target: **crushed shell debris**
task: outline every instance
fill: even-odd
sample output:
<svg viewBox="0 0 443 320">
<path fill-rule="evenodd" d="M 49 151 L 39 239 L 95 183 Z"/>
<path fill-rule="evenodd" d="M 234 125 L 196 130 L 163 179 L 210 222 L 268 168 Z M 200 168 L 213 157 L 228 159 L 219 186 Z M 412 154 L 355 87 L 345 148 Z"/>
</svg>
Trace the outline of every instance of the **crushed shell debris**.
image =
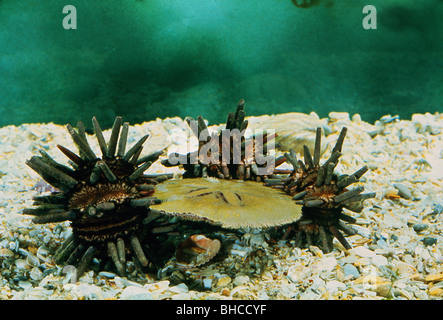
<svg viewBox="0 0 443 320">
<path fill-rule="evenodd" d="M 51 191 L 24 163 L 41 149 L 54 150 L 57 144 L 75 148 L 63 126 L 52 124 L 28 124 L 0 128 L 0 299 L 355 299 L 443 299 L 443 293 L 443 195 L 443 115 L 415 114 L 410 121 L 387 115 L 373 124 L 365 123 L 358 114 L 351 117 L 347 113 L 331 112 L 328 118 L 321 119 L 313 113 L 305 119 L 318 121 L 324 129 L 327 148 L 331 148 L 343 126 L 349 128 L 337 170 L 346 173 L 357 167 L 368 166 L 370 170 L 364 175 L 365 188 L 377 194 L 376 198 L 368 200 L 361 214 L 350 213 L 357 219 L 356 234 L 346 238 L 353 248 L 348 251 L 335 239 L 333 252 L 325 253 L 313 246 L 307 249 L 296 248 L 293 241 L 277 241 L 264 231 L 248 230 L 243 236 L 229 235 L 231 244 L 225 250 L 225 256 L 198 267 L 181 270 L 172 265 L 164 268 L 165 279 L 150 274 L 140 275 L 133 271 L 126 279 L 108 271 L 88 271 L 77 282 L 73 282 L 73 269 L 53 264 L 52 256 L 56 249 L 71 234 L 68 222 L 45 225 L 33 225 L 30 217 L 19 214 L 23 209 L 30 206 L 33 196 Z M 193 149 L 197 144 L 186 122 L 178 118 L 167 118 L 133 126 L 128 135 L 128 143 L 134 143 L 138 137 L 150 133 L 149 150 L 143 150 L 144 155 L 162 149 L 166 149 L 165 155 L 174 152 L 187 152 L 189 143 Z M 272 130 L 286 130 L 288 124 L 276 122 L 274 116 L 249 117 L 252 129 L 256 123 L 266 127 L 266 120 Z M 152 172 L 181 172 L 179 168 L 163 168 L 159 160 L 151 168 Z M 303 139 L 312 141 L 316 132 L 303 131 Z M 284 144 L 291 144 L 291 135 L 284 132 Z M 64 155 L 54 153 L 55 160 L 64 163 Z M 281 116 L 282 121 L 295 122 L 288 117 Z M 181 284 L 182 277 L 193 281 Z M 211 126 L 209 130 L 216 130 L 220 126 Z M 107 140 L 110 130 L 103 132 Z"/>
</svg>

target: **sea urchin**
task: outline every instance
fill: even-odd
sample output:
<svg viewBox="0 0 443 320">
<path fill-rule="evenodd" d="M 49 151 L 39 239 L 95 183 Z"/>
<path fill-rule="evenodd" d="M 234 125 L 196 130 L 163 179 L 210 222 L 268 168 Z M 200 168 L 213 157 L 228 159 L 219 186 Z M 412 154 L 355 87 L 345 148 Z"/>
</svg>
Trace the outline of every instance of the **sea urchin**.
<svg viewBox="0 0 443 320">
<path fill-rule="evenodd" d="M 65 263 L 77 266 L 77 278 L 83 274 L 94 257 L 107 261 L 111 260 L 120 275 L 126 275 L 126 256 L 132 253 L 134 265 L 142 269 L 149 265 L 149 239 L 155 238 L 152 224 L 155 219 L 151 219 L 149 205 L 159 201 L 153 195 L 157 181 L 155 175 L 148 176 L 143 174 L 158 157 L 157 153 L 140 158 L 143 144 L 149 135 L 143 136 L 133 147 L 126 151 L 129 123 L 122 123 L 121 117 L 116 117 L 108 143 L 106 143 L 101 129 L 95 117 L 92 121 L 97 139 L 102 153 L 102 158 L 96 157 L 87 140 L 83 123 L 79 121 L 77 130 L 67 124 L 67 128 L 75 144 L 79 150 L 79 155 L 59 145 L 57 146 L 70 160 L 72 168 L 59 163 L 52 159 L 45 151 L 41 150 L 41 156 L 34 156 L 25 163 L 39 174 L 48 183 L 59 190 L 48 195 L 33 197 L 36 208 L 26 209 L 22 213 L 36 216 L 32 222 L 40 224 L 71 220 L 72 235 L 66 240 L 55 254 L 54 259 L 56 263 Z"/>
<path fill-rule="evenodd" d="M 274 163 L 274 158 L 266 156 L 267 152 L 274 149 L 274 144 L 275 134 L 266 132 L 257 134 L 249 138 L 246 138 L 246 132 L 248 125 L 248 120 L 245 121 L 244 100 L 240 100 L 235 111 L 228 114 L 226 125 L 220 132 L 210 135 L 207 127 L 201 115 L 195 120 L 189 116 L 185 119 L 199 142 L 198 150 L 184 155 L 173 153 L 169 155 L 168 159 L 163 160 L 162 164 L 167 167 L 182 165 L 185 171 L 183 178 L 208 177 L 212 177 L 220 179 L 229 179 L 262 181 L 274 172 L 274 168 L 282 163 Z"/>
<path fill-rule="evenodd" d="M 295 152 L 291 150 L 289 154 L 285 154 L 287 161 L 293 165 L 293 172 L 282 182 L 284 191 L 293 197 L 296 203 L 303 205 L 302 210 L 302 217 L 295 223 L 296 237 L 295 241 L 297 246 L 317 245 L 327 252 L 332 251 L 332 241 L 335 236 L 346 249 L 352 248 L 339 230 L 341 230 L 347 234 L 355 234 L 355 230 L 343 222 L 355 223 L 356 219 L 344 213 L 343 208 L 356 212 L 361 212 L 363 208 L 362 201 L 376 196 L 373 192 L 363 194 L 364 187 L 360 186 L 350 190 L 346 188 L 356 182 L 367 172 L 368 167 L 363 167 L 351 175 L 338 175 L 333 172 L 341 155 L 342 146 L 347 130 L 345 126 L 341 131 L 330 158 L 320 166 L 321 128 L 317 128 L 313 158 L 308 147 L 304 145 L 304 162 L 296 158 Z"/>
</svg>

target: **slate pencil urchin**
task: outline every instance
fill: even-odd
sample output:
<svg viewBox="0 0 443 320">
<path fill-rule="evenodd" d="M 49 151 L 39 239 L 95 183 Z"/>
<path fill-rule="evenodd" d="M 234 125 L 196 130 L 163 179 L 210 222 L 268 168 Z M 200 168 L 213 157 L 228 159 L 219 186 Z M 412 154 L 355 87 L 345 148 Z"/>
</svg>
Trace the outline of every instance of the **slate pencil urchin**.
<svg viewBox="0 0 443 320">
<path fill-rule="evenodd" d="M 334 237 L 347 249 L 352 248 L 340 231 L 353 236 L 356 232 L 343 222 L 355 223 L 356 219 L 344 213 L 343 208 L 360 213 L 363 209 L 363 200 L 376 197 L 374 192 L 363 193 L 364 187 L 360 186 L 350 190 L 346 189 L 352 184 L 356 182 L 368 171 L 368 167 L 364 166 L 351 175 L 337 175 L 334 170 L 341 155 L 343 142 L 347 131 L 345 126 L 341 131 L 330 157 L 320 166 L 321 132 L 321 128 L 317 128 L 313 157 L 308 147 L 304 145 L 304 161 L 297 160 L 294 150 L 290 150 L 289 154 L 285 154 L 286 159 L 293 167 L 292 173 L 286 178 L 280 182 L 280 187 L 298 203 L 302 206 L 302 217 L 294 224 L 296 235 L 295 241 L 297 246 L 302 247 L 316 244 L 326 252 L 333 250 L 332 242 Z"/>
<path fill-rule="evenodd" d="M 77 266 L 77 277 L 81 276 L 86 270 L 94 257 L 100 258 L 102 262 L 111 261 L 120 275 L 125 275 L 127 256 L 131 255 L 135 266 L 142 270 L 150 264 L 150 255 L 149 240 L 155 240 L 155 219 L 151 218 L 149 205 L 160 201 L 153 196 L 157 176 L 143 174 L 158 157 L 160 152 L 140 158 L 143 145 L 149 135 L 142 137 L 133 147 L 126 151 L 129 123 L 122 123 L 121 117 L 116 118 L 107 144 L 95 116 L 92 121 L 102 155 L 101 159 L 93 152 L 87 140 L 83 123 L 79 121 L 77 130 L 67 124 L 67 128 L 75 144 L 79 150 L 79 155 L 59 145 L 57 146 L 70 160 L 72 168 L 56 162 L 44 150 L 40 151 L 41 156 L 34 156 L 25 163 L 39 174 L 44 180 L 60 191 L 46 196 L 33 197 L 36 208 L 25 209 L 22 213 L 35 216 L 33 222 L 39 224 L 67 221 L 71 221 L 72 235 L 66 240 L 55 254 L 54 259 L 57 264 L 64 263 Z"/>
<path fill-rule="evenodd" d="M 274 148 L 275 134 L 263 133 L 246 138 L 245 134 L 248 126 L 248 120 L 245 119 L 245 104 L 244 100 L 240 100 L 235 111 L 228 114 L 225 128 L 216 133 L 210 134 L 202 116 L 198 116 L 197 120 L 190 117 L 186 117 L 186 121 L 199 141 L 199 145 L 198 150 L 182 155 L 175 153 L 170 154 L 168 159 L 161 161 L 164 166 L 169 167 L 183 164 L 184 173 L 183 178 L 207 177 L 211 177 L 219 179 L 225 179 L 263 181 L 274 172 L 274 165 L 269 165 L 266 159 L 266 153 Z M 180 159 L 183 161 L 171 163 L 171 158 L 176 159 Z M 275 164 L 277 166 L 283 163 L 283 161 Z M 267 174 L 260 173 L 260 171 L 264 172 Z"/>
</svg>

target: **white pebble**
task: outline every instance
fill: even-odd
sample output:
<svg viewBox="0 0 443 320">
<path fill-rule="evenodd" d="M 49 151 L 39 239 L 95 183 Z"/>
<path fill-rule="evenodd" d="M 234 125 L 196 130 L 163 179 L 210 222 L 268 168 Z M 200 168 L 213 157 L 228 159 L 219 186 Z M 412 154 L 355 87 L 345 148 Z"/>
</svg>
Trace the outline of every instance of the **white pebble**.
<svg viewBox="0 0 443 320">
<path fill-rule="evenodd" d="M 343 268 L 345 280 L 355 279 L 361 276 L 357 268 L 353 265 L 348 263 L 349 264 L 345 264 Z"/>
<path fill-rule="evenodd" d="M 311 286 L 313 290 L 320 289 L 320 288 L 324 288 L 326 284 L 324 280 L 320 278 L 314 278 L 312 282 L 312 286 Z"/>
<path fill-rule="evenodd" d="M 79 297 L 83 297 L 87 299 L 100 299 L 101 297 L 101 291 L 100 287 L 93 285 L 85 283 L 82 283 L 78 285 L 74 284 L 73 285 L 72 293 L 78 296 Z"/>
<path fill-rule="evenodd" d="M 19 281 L 19 284 L 18 282 L 19 287 L 24 288 L 22 289 L 27 289 L 32 287 L 32 284 L 30 282 L 24 281 Z"/>
<path fill-rule="evenodd" d="M 361 116 L 359 116 L 361 115 L 357 113 L 352 116 L 352 121 L 354 122 L 358 122 L 359 124 L 362 120 Z"/>
<path fill-rule="evenodd" d="M 149 292 L 146 288 L 134 286 L 127 286 L 122 292 L 120 296 L 121 300 L 152 300 L 153 296 L 151 292 Z"/>
<path fill-rule="evenodd" d="M 401 183 L 394 183 L 394 187 L 398 190 L 398 194 L 402 197 L 406 199 L 411 199 L 412 197 L 412 195 L 410 189 L 405 185 Z"/>
<path fill-rule="evenodd" d="M 400 235 L 398 238 L 397 242 L 402 245 L 404 245 L 410 243 L 411 239 L 411 237 L 409 236 L 404 235 Z"/>
<path fill-rule="evenodd" d="M 29 274 L 30 278 L 37 281 L 42 279 L 43 278 L 43 274 L 41 270 L 37 267 L 33 267 Z"/>
<path fill-rule="evenodd" d="M 332 281 L 328 281 L 326 285 L 326 289 L 332 294 L 333 294 L 338 291 L 342 291 L 346 289 L 346 284 L 345 284 L 342 282 L 335 280 L 330 280 Z"/>
<path fill-rule="evenodd" d="M 29 266 L 34 267 L 40 266 L 39 265 L 39 259 L 34 255 L 30 253 L 28 253 L 26 260 L 26 262 Z"/>
<path fill-rule="evenodd" d="M 372 251 L 364 247 L 360 246 L 353 248 L 349 251 L 352 253 L 364 258 L 371 258 L 377 255 Z"/>
<path fill-rule="evenodd" d="M 162 281 L 146 284 L 143 286 L 152 292 L 161 293 L 162 293 L 169 289 L 169 284 L 171 283 L 167 280 L 164 280 Z"/>
<path fill-rule="evenodd" d="M 124 288 L 130 286 L 134 286 L 143 287 L 139 284 L 128 280 L 127 279 L 116 276 L 114 279 L 114 281 L 115 285 L 119 288 Z"/>
<path fill-rule="evenodd" d="M 357 225 L 353 225 L 352 228 L 356 230 L 357 234 L 358 234 L 365 238 L 370 238 L 371 236 L 372 231 L 368 228 Z"/>
<path fill-rule="evenodd" d="M 317 294 L 309 290 L 309 291 L 304 292 L 300 294 L 299 299 L 302 300 L 313 300 L 318 299 L 322 296 L 321 295 L 320 293 Z"/>
<path fill-rule="evenodd" d="M 430 113 L 425 113 L 427 114 L 413 114 L 411 118 L 411 120 L 414 125 L 417 129 L 419 133 L 423 133 L 428 132 L 433 135 L 436 135 L 440 133 L 442 125 L 435 121 L 433 117 Z"/>
<path fill-rule="evenodd" d="M 349 113 L 345 112 L 330 112 L 329 114 L 329 118 L 333 120 L 349 120 Z"/>
<path fill-rule="evenodd" d="M 16 264 L 17 269 L 22 270 L 27 269 L 25 268 L 29 267 L 25 259 L 19 259 L 15 261 L 15 266 Z"/>
<path fill-rule="evenodd" d="M 386 257 L 379 255 L 374 255 L 376 256 L 372 257 L 371 262 L 373 265 L 379 268 L 382 266 L 386 266 L 388 263 L 388 261 Z"/>
<path fill-rule="evenodd" d="M 328 257 L 324 259 L 323 259 L 319 266 L 322 270 L 324 270 L 328 272 L 332 271 L 336 267 L 338 263 L 335 257 Z"/>
<path fill-rule="evenodd" d="M 191 299 L 191 295 L 187 292 L 185 293 L 181 293 L 174 295 L 171 296 L 171 299 L 174 300 L 189 300 Z"/>
<path fill-rule="evenodd" d="M 238 277 L 237 275 L 233 281 L 234 286 L 243 285 L 249 282 L 249 280 L 250 280 L 248 276 L 242 275 L 238 275 Z"/>
<path fill-rule="evenodd" d="M 169 288 L 170 291 L 176 293 L 187 293 L 189 290 L 185 283 L 181 283 L 177 285 Z"/>
<path fill-rule="evenodd" d="M 14 251 L 14 249 L 15 251 L 18 247 L 15 241 L 11 241 L 9 244 L 9 249 Z"/>
<path fill-rule="evenodd" d="M 406 224 L 391 215 L 387 214 L 384 217 L 384 219 L 385 227 L 399 229 L 406 226 Z"/>
</svg>

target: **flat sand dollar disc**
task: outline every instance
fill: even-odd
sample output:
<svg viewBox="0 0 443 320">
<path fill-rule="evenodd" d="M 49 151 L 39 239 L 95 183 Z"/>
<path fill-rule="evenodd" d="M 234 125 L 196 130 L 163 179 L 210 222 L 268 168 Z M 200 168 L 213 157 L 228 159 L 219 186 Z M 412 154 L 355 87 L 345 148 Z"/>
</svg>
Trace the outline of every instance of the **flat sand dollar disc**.
<svg viewBox="0 0 443 320">
<path fill-rule="evenodd" d="M 259 182 L 236 180 L 221 180 L 213 178 L 189 178 L 191 179 L 169 180 L 156 186 L 155 196 L 163 201 L 162 204 L 151 206 L 155 209 L 177 214 L 186 219 L 186 213 L 207 219 L 226 228 L 257 227 L 273 227 L 293 222 L 301 216 L 301 206 L 296 204 L 289 196 L 278 190 L 267 187 Z"/>
</svg>

